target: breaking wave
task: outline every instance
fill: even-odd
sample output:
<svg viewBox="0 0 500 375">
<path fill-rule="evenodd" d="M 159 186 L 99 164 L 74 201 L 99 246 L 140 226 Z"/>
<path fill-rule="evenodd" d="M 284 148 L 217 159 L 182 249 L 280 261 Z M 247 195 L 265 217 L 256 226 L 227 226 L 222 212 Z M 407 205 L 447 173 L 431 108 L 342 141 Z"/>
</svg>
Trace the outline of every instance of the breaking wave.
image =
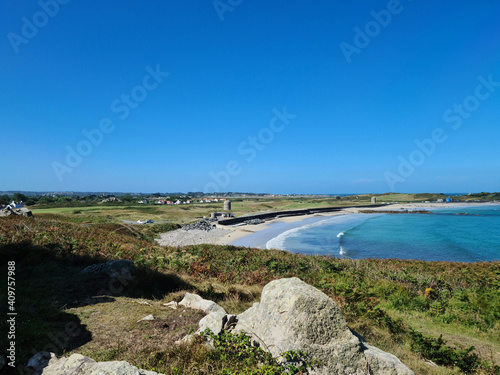
<svg viewBox="0 0 500 375">
<path fill-rule="evenodd" d="M 266 249 L 275 249 L 288 250 L 285 245 L 286 241 L 295 237 L 301 237 L 303 232 L 315 227 L 324 227 L 326 232 L 330 234 L 319 239 L 327 246 L 331 249 L 339 249 L 342 239 L 346 232 L 360 225 L 372 217 L 380 215 L 378 214 L 351 214 L 349 215 L 341 215 L 330 217 L 329 218 L 288 230 L 269 240 L 266 244 Z M 341 230 L 336 236 L 331 233 L 332 229 L 337 228 Z M 333 226 L 331 229 L 325 226 L 329 226 Z"/>
</svg>

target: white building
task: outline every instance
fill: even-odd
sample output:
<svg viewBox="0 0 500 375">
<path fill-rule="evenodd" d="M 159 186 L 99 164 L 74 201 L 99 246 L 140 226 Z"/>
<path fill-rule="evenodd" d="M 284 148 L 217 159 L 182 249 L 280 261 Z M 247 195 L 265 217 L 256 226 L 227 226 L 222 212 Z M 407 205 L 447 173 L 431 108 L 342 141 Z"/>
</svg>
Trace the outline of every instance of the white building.
<svg viewBox="0 0 500 375">
<path fill-rule="evenodd" d="M 11 209 L 16 209 L 25 207 L 24 203 L 21 201 L 22 202 L 17 202 L 13 201 L 8 205 L 6 206 Z"/>
</svg>

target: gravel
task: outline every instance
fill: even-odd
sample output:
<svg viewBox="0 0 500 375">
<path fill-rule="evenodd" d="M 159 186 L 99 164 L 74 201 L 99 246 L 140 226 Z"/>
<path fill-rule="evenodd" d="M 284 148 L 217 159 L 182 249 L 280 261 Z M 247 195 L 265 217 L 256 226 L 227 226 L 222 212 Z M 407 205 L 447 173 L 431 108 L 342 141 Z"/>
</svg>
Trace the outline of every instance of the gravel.
<svg viewBox="0 0 500 375">
<path fill-rule="evenodd" d="M 156 239 L 156 240 L 160 246 L 174 246 L 172 247 L 204 244 L 214 244 L 217 240 L 234 231 L 228 229 L 218 228 L 208 220 L 202 220 L 197 222 L 186 225 L 183 228 L 160 234 L 160 239 Z"/>
<path fill-rule="evenodd" d="M 189 224 L 183 226 L 182 229 L 187 231 L 190 230 L 204 230 L 209 231 L 216 228 L 216 225 L 214 224 L 208 220 L 203 219 L 197 222 Z"/>
</svg>

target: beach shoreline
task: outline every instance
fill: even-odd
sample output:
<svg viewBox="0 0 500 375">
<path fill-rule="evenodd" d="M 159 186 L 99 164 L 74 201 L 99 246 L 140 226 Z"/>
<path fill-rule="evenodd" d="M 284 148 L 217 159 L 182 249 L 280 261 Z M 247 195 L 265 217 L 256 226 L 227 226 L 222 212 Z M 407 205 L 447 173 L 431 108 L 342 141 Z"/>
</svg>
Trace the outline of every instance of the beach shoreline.
<svg viewBox="0 0 500 375">
<path fill-rule="evenodd" d="M 332 212 L 283 217 L 270 219 L 260 224 L 249 224 L 234 226 L 229 226 L 216 224 L 216 228 L 209 231 L 195 229 L 186 231 L 187 230 L 180 229 L 170 232 L 162 233 L 157 241 L 162 246 L 183 246 L 203 244 L 232 245 L 251 247 L 258 247 L 265 248 L 264 244 L 271 239 L 288 230 L 296 228 L 333 217 L 343 215 L 349 215 L 359 213 L 366 210 L 375 211 L 382 213 L 386 211 L 438 209 L 450 208 L 451 209 L 484 206 L 496 203 L 465 203 L 461 202 L 439 203 L 425 203 L 406 203 L 390 204 L 382 206 L 370 208 L 365 206 L 359 208 L 351 207 Z M 244 238 L 252 235 L 252 241 L 245 241 Z"/>
<path fill-rule="evenodd" d="M 417 210 L 453 208 L 468 207 L 474 207 L 483 206 L 490 203 L 464 203 L 460 202 L 440 203 L 433 203 L 412 203 L 390 204 L 384 206 L 371 208 L 363 207 L 358 208 L 354 207 L 346 208 L 337 211 L 326 213 L 320 213 L 305 215 L 284 217 L 268 220 L 264 223 L 255 225 L 247 225 L 231 228 L 234 231 L 221 237 L 214 243 L 222 245 L 231 245 L 238 240 L 253 234 L 268 230 L 274 225 L 280 223 L 286 224 L 299 223 L 305 223 L 308 219 L 317 218 L 320 220 L 342 215 L 358 214 L 362 211 L 376 211 L 382 213 L 388 211 L 409 210 L 407 211 Z M 302 224 L 295 226 L 283 226 L 281 233 L 287 230 L 302 226 Z M 270 240 L 269 236 L 259 241 L 264 243 L 264 239 Z M 226 226 L 218 224 L 217 226 L 223 228 L 227 228 Z M 258 239 L 255 243 L 259 242 Z"/>
</svg>

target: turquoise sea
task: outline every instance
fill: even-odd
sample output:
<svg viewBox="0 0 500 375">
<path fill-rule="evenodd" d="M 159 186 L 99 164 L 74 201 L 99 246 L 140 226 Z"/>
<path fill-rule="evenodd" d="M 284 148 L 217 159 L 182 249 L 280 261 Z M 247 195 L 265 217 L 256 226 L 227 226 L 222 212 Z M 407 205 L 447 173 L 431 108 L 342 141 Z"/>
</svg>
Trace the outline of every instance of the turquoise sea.
<svg viewBox="0 0 500 375">
<path fill-rule="evenodd" d="M 315 218 L 306 220 L 287 230 L 282 225 L 281 230 L 275 226 L 270 228 L 265 244 L 254 244 L 261 247 L 278 248 L 293 252 L 328 255 L 355 259 L 364 258 L 388 258 L 417 259 L 431 261 L 451 261 L 470 262 L 500 260 L 500 205 L 487 205 L 478 207 L 455 207 L 451 209 L 433 209 L 433 214 L 357 214 L 336 216 L 327 218 Z M 268 236 L 274 230 L 274 236 Z M 251 240 L 251 236 L 246 240 Z"/>
</svg>

